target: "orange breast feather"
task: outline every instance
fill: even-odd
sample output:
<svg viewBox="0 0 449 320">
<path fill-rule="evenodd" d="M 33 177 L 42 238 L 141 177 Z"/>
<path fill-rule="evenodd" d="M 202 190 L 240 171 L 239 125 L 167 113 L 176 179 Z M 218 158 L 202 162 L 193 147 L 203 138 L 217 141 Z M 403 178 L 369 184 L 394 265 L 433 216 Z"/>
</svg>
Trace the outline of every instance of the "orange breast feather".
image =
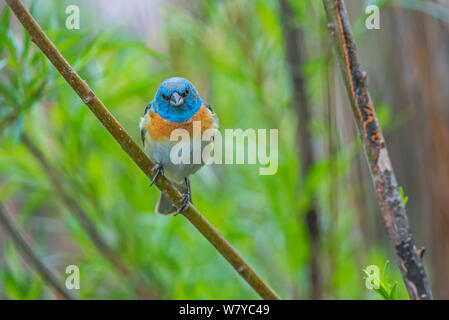
<svg viewBox="0 0 449 320">
<path fill-rule="evenodd" d="M 192 118 L 186 121 L 181 123 L 169 121 L 164 119 L 157 113 L 152 109 L 148 112 L 147 116 L 150 118 L 146 125 L 147 131 L 151 139 L 157 141 L 166 140 L 170 140 L 171 132 L 176 129 L 186 129 L 189 133 L 190 137 L 193 137 L 193 121 L 201 121 L 201 134 L 206 130 L 212 128 L 213 124 L 213 120 L 211 111 L 203 104 L 202 106 Z"/>
</svg>

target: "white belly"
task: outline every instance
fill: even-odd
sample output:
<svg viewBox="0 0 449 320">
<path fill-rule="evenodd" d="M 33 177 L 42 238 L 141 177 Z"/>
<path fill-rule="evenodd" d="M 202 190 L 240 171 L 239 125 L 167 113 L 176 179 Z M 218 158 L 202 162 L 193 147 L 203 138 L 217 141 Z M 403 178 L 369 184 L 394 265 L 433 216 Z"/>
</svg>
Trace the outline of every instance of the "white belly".
<svg viewBox="0 0 449 320">
<path fill-rule="evenodd" d="M 201 152 L 195 162 L 193 160 L 193 144 L 191 141 L 181 150 L 186 151 L 187 154 L 179 153 L 171 158 L 172 148 L 180 142 L 176 141 L 172 141 L 156 142 L 151 140 L 147 133 L 145 147 L 145 152 L 153 162 L 161 164 L 164 168 L 164 175 L 171 181 L 178 184 L 183 183 L 185 178 L 199 170 L 204 164 L 202 157 L 202 151 L 206 145 L 212 142 L 204 141 L 200 143 Z M 190 159 L 187 161 L 179 161 L 181 157 L 179 156 L 183 156 L 183 160 Z M 178 144 L 177 149 L 172 150 L 175 151 L 180 149 Z"/>
</svg>

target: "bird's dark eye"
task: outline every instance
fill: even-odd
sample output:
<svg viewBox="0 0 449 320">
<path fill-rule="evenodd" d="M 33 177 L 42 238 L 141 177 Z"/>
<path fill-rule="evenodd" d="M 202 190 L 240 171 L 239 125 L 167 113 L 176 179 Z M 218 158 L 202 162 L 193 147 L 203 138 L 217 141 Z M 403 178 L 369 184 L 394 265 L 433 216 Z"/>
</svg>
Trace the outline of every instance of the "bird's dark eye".
<svg viewBox="0 0 449 320">
<path fill-rule="evenodd" d="M 183 93 L 182 95 L 184 98 L 188 96 L 189 94 L 189 89 L 187 88 Z"/>
<path fill-rule="evenodd" d="M 162 99 L 167 101 L 168 100 L 168 96 L 162 93 L 161 94 Z"/>
</svg>

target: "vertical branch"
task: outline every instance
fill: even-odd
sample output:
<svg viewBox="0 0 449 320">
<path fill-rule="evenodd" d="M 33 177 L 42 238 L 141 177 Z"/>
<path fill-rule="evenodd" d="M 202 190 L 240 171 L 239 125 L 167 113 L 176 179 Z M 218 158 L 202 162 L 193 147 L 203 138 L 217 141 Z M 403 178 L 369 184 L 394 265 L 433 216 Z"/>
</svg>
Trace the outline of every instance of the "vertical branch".
<svg viewBox="0 0 449 320">
<path fill-rule="evenodd" d="M 0 202 L 0 222 L 11 236 L 17 246 L 21 250 L 25 257 L 47 283 L 51 285 L 55 290 L 58 293 L 65 299 L 71 300 L 76 299 L 61 283 L 55 275 L 43 262 L 37 255 L 33 250 L 31 246 L 25 237 L 19 230 L 16 226 L 12 218 L 9 214 L 4 206 Z"/>
<path fill-rule="evenodd" d="M 297 134 L 297 140 L 299 144 L 298 149 L 301 165 L 302 176 L 306 178 L 315 161 L 312 136 L 308 128 L 310 122 L 311 112 L 310 106 L 306 90 L 306 84 L 302 73 L 305 59 L 303 51 L 301 47 L 304 45 L 304 38 L 302 30 L 292 25 L 294 14 L 291 9 L 286 0 L 280 0 L 282 19 L 284 30 L 283 34 L 286 48 L 286 53 L 292 85 L 293 93 L 293 105 L 299 119 Z M 320 299 L 322 294 L 319 253 L 320 248 L 320 234 L 318 210 L 315 194 L 312 194 L 312 198 L 306 214 L 306 223 L 311 247 L 310 252 L 309 269 L 311 274 L 310 295 L 310 299 Z"/>
<path fill-rule="evenodd" d="M 383 134 L 379 125 L 367 86 L 367 74 L 361 70 L 359 59 L 343 0 L 323 0 L 324 7 L 326 12 L 330 34 L 334 44 L 348 94 L 355 120 L 361 137 L 375 187 L 380 208 L 388 235 L 396 250 L 399 266 L 408 292 L 411 299 L 432 299 L 432 293 L 423 266 L 421 257 L 415 246 L 405 209 L 403 205 Z"/>
<path fill-rule="evenodd" d="M 337 117 L 337 113 L 332 103 L 335 91 L 333 84 L 334 64 L 332 46 L 326 34 L 323 32 L 322 47 L 325 53 L 326 60 L 325 64 L 326 68 L 323 77 L 322 82 L 326 92 L 323 98 L 323 103 L 326 109 L 326 119 L 328 131 L 327 140 L 328 144 L 327 149 L 327 155 L 329 163 L 329 187 L 327 196 L 328 202 L 328 210 L 331 212 L 332 222 L 325 238 L 332 238 L 332 234 L 337 234 L 339 221 L 339 199 L 340 193 L 338 181 L 338 168 L 339 134 L 336 128 Z M 334 294 L 332 285 L 331 284 L 335 276 L 339 263 L 338 255 L 339 245 L 337 241 L 326 241 L 327 253 L 329 261 L 329 272 L 327 275 L 327 287 L 332 295 Z"/>
</svg>

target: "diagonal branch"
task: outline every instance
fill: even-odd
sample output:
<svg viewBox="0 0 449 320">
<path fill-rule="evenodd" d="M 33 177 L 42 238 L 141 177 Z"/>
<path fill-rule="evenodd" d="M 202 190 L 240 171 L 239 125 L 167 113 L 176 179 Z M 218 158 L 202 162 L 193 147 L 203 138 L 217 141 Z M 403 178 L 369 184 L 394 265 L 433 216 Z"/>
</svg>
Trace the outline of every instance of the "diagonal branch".
<svg viewBox="0 0 449 320">
<path fill-rule="evenodd" d="M 43 52 L 55 67 L 108 131 L 150 180 L 155 176 L 154 165 L 125 130 L 107 109 L 101 101 L 93 92 L 87 84 L 76 72 L 65 59 L 46 35 L 20 0 L 5 0 L 21 23 L 29 33 L 32 40 Z M 203 216 L 193 205 L 189 204 L 188 208 L 182 213 L 194 226 L 220 253 L 234 268 L 245 281 L 264 299 L 281 299 L 257 273 Z M 159 175 L 155 182 L 156 186 L 170 198 L 177 206 L 181 205 L 181 193 L 164 177 Z"/>
<path fill-rule="evenodd" d="M 32 264 L 45 281 L 51 285 L 64 299 L 73 300 L 76 298 L 69 292 L 68 292 L 55 275 L 43 262 L 37 255 L 33 250 L 27 239 L 25 237 L 17 228 L 12 218 L 8 213 L 5 207 L 0 202 L 0 222 L 5 228 L 9 233 L 13 239 L 15 243 L 20 249 L 23 253 L 28 261 Z"/>
<path fill-rule="evenodd" d="M 396 179 L 387 149 L 385 140 L 378 122 L 375 111 L 367 86 L 367 75 L 361 69 L 357 52 L 350 25 L 343 0 L 323 0 L 324 7 L 326 12 L 329 31 L 335 47 L 337 59 L 340 65 L 354 116 L 364 147 L 371 173 L 384 222 L 388 235 L 396 250 L 399 267 L 402 273 L 405 285 L 411 299 L 432 299 L 432 293 L 423 266 L 420 254 L 415 246 L 405 209 L 401 199 Z"/>
</svg>

